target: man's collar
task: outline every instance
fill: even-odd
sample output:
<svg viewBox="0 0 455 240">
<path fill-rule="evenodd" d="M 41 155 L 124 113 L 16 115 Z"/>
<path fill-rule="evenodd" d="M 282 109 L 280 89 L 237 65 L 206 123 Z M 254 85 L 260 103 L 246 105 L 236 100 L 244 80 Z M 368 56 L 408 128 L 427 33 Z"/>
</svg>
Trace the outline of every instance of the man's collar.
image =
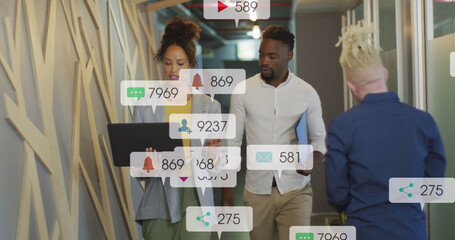
<svg viewBox="0 0 455 240">
<path fill-rule="evenodd" d="M 279 84 L 277 88 L 280 87 L 287 85 L 290 81 L 293 75 L 293 74 L 289 69 L 288 67 L 287 77 L 285 81 Z M 266 82 L 266 81 L 261 78 L 260 74 L 259 72 L 259 77 L 261 81 L 261 84 L 264 86 L 273 87 L 275 87 L 271 85 L 267 83 Z"/>
<path fill-rule="evenodd" d="M 370 93 L 366 95 L 362 101 L 362 103 L 374 102 L 385 101 L 399 101 L 399 98 L 396 93 L 392 92 L 384 92 L 382 93 Z"/>
</svg>

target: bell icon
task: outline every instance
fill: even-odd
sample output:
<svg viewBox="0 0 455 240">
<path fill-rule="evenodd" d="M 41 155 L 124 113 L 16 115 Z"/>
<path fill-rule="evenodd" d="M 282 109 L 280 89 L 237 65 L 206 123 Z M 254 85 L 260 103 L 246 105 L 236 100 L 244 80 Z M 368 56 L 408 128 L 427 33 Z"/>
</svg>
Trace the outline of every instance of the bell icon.
<svg viewBox="0 0 455 240">
<path fill-rule="evenodd" d="M 148 174 L 150 170 L 154 170 L 153 163 L 152 164 L 152 159 L 148 156 L 147 156 L 144 161 L 144 164 L 142 170 L 146 170 L 147 172 Z"/>
<path fill-rule="evenodd" d="M 202 81 L 201 80 L 201 76 L 197 73 L 196 73 L 193 78 L 193 80 L 192 87 L 196 87 L 197 91 L 199 88 L 199 87 L 203 87 Z"/>
</svg>

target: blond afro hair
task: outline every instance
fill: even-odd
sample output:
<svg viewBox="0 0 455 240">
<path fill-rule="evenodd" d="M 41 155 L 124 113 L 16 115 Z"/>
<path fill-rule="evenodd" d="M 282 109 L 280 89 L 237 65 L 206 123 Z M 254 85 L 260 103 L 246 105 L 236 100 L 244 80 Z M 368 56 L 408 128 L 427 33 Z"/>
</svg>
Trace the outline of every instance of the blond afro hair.
<svg viewBox="0 0 455 240">
<path fill-rule="evenodd" d="M 379 54 L 379 50 L 374 45 L 373 35 L 374 33 L 374 29 L 372 24 L 366 24 L 363 20 L 358 22 L 358 24 L 348 27 L 344 27 L 342 31 L 342 35 L 336 45 L 338 47 L 342 44 L 342 50 L 339 61 L 344 70 L 354 70 L 362 67 L 366 67 L 372 64 L 382 64 Z"/>
</svg>

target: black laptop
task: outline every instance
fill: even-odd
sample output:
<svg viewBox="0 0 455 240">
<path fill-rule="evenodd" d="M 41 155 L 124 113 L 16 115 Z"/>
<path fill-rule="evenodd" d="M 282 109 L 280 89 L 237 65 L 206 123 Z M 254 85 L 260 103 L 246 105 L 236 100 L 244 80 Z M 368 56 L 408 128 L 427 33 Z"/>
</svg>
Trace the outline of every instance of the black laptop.
<svg viewBox="0 0 455 240">
<path fill-rule="evenodd" d="M 119 167 L 126 166 L 130 166 L 130 156 L 131 152 L 144 152 L 147 147 L 152 147 L 158 151 L 174 151 L 175 147 L 183 145 L 181 139 L 171 139 L 169 136 L 169 123 L 118 123 L 114 124 L 108 124 L 108 128 L 109 136 L 114 163 L 114 165 Z"/>
</svg>

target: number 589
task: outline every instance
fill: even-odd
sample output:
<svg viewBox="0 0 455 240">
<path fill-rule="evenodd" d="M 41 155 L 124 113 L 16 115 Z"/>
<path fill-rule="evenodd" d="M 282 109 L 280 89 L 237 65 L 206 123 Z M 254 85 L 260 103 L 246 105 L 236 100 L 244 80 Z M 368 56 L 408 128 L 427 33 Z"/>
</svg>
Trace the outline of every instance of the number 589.
<svg viewBox="0 0 455 240">
<path fill-rule="evenodd" d="M 246 1 L 236 1 L 236 6 L 235 10 L 238 12 L 248 12 L 252 11 L 253 12 L 257 9 L 258 5 L 257 1 L 250 1 L 252 2 Z"/>
</svg>

